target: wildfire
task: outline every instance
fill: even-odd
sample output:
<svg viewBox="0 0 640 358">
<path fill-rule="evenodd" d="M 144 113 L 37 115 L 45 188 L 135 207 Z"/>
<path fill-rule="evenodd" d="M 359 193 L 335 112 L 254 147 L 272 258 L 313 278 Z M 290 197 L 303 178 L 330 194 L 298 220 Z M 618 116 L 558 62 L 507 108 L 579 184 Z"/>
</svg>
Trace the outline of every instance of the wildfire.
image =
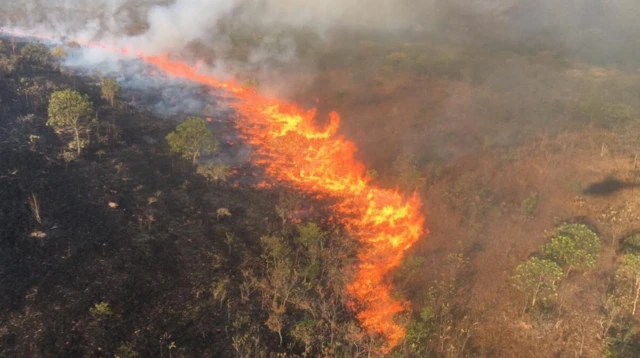
<svg viewBox="0 0 640 358">
<path fill-rule="evenodd" d="M 404 254 L 423 234 L 424 219 L 420 212 L 421 202 L 415 194 L 408 201 L 397 191 L 379 188 L 371 184 L 363 165 L 354 158 L 357 149 L 353 143 L 335 135 L 340 123 L 340 116 L 334 111 L 326 128 L 317 128 L 315 122 L 316 110 L 304 111 L 294 104 L 284 103 L 276 99 L 263 97 L 251 89 L 240 86 L 233 82 L 221 82 L 214 78 L 198 72 L 195 68 L 178 61 L 172 61 L 164 57 L 145 57 L 144 60 L 171 75 L 213 87 L 229 89 L 239 100 L 231 104 L 242 119 L 236 122 L 245 140 L 256 147 L 255 162 L 265 168 L 268 175 L 276 179 L 293 183 L 301 190 L 322 192 L 341 199 L 334 209 L 344 215 L 345 224 L 351 234 L 362 242 L 362 248 L 358 255 L 359 263 L 355 279 L 347 288 L 350 294 L 355 300 L 353 306 L 363 327 L 370 332 L 381 334 L 388 339 L 387 350 L 393 348 L 404 338 L 405 329 L 394 321 L 394 315 L 405 309 L 405 304 L 391 297 L 391 288 L 387 281 L 388 273 L 401 263 Z"/>
<path fill-rule="evenodd" d="M 241 118 L 236 124 L 243 138 L 255 147 L 254 163 L 264 167 L 268 175 L 277 180 L 293 183 L 299 190 L 319 192 L 340 199 L 334 210 L 341 214 L 348 232 L 362 243 L 358 256 L 359 261 L 354 281 L 347 286 L 348 292 L 354 300 L 352 305 L 362 326 L 370 333 L 383 335 L 387 340 L 386 352 L 398 345 L 405 335 L 405 328 L 394 321 L 394 315 L 406 309 L 406 304 L 391 297 L 391 288 L 388 282 L 388 274 L 401 263 L 405 253 L 424 233 L 424 218 L 420 213 L 421 203 L 416 194 L 408 199 L 397 191 L 380 188 L 370 183 L 370 179 L 365 173 L 365 166 L 355 159 L 356 145 L 335 134 L 340 124 L 340 116 L 334 112 L 330 114 L 329 123 L 325 128 L 318 128 L 315 123 L 316 110 L 304 110 L 293 104 L 262 96 L 253 89 L 244 87 L 232 81 L 221 81 L 198 70 L 200 66 L 195 66 L 163 56 L 137 56 L 170 76 L 184 79 L 214 88 L 229 90 L 237 99 L 230 104 Z M 89 45 L 125 54 L 132 52 L 95 44 Z"/>
</svg>

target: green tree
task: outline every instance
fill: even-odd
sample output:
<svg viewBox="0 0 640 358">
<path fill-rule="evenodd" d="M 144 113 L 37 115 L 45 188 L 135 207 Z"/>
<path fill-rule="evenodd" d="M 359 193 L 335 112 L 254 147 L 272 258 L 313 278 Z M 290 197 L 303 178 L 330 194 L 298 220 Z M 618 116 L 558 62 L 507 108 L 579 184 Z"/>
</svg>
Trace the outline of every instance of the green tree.
<svg viewBox="0 0 640 358">
<path fill-rule="evenodd" d="M 93 105 L 87 95 L 83 95 L 74 90 L 68 89 L 52 93 L 49 103 L 47 125 L 54 127 L 58 132 L 73 132 L 75 146 L 78 156 L 85 144 L 81 139 L 81 132 L 88 132 L 90 119 L 93 111 Z"/>
<path fill-rule="evenodd" d="M 217 151 L 218 144 L 214 137 L 213 133 L 208 129 L 206 121 L 197 117 L 189 117 L 184 122 L 177 126 L 176 130 L 168 134 L 166 138 L 172 151 L 180 154 L 186 159 L 191 158 L 194 165 L 198 158 L 201 154 L 208 154 Z"/>
<path fill-rule="evenodd" d="M 29 64 L 35 68 L 42 69 L 47 67 L 51 65 L 52 61 L 51 53 L 48 48 L 44 44 L 38 43 L 27 43 L 20 51 L 20 56 L 22 61 Z"/>
<path fill-rule="evenodd" d="M 527 302 L 532 308 L 540 299 L 545 300 L 555 294 L 558 282 L 562 279 L 563 273 L 561 267 L 554 262 L 546 259 L 533 258 L 528 261 L 517 266 L 516 273 L 513 278 L 516 287 L 527 296 Z M 525 304 L 525 309 L 528 307 Z"/>
<path fill-rule="evenodd" d="M 600 240 L 596 234 L 583 224 L 564 224 L 555 230 L 556 234 L 551 241 L 543 246 L 542 251 L 546 259 L 553 261 L 563 267 L 567 267 L 567 276 L 572 268 L 583 270 L 593 268 L 600 254 L 601 244 Z"/>
<path fill-rule="evenodd" d="M 622 264 L 617 270 L 615 279 L 616 283 L 616 291 L 618 298 L 622 301 L 623 305 L 630 308 L 632 315 L 635 315 L 638 302 L 640 299 L 640 255 L 636 254 L 626 254 L 623 258 Z"/>
<path fill-rule="evenodd" d="M 117 96 L 120 92 L 120 88 L 119 84 L 116 79 L 112 78 L 102 78 L 101 93 L 101 98 L 105 100 L 113 107 L 115 104 Z"/>
</svg>

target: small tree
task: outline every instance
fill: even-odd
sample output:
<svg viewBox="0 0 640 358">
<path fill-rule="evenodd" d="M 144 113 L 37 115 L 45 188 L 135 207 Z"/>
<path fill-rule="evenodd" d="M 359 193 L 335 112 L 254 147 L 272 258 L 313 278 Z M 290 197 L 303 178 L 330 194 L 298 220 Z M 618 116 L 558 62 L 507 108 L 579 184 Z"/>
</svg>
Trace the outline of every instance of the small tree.
<svg viewBox="0 0 640 358">
<path fill-rule="evenodd" d="M 527 296 L 527 305 L 529 301 L 532 308 L 540 299 L 547 299 L 556 292 L 557 284 L 561 279 L 563 275 L 561 267 L 554 262 L 546 259 L 533 258 L 528 261 L 517 266 L 516 273 L 513 278 L 515 283 L 515 286 Z"/>
<path fill-rule="evenodd" d="M 621 266 L 617 270 L 615 279 L 616 283 L 616 292 L 618 297 L 620 298 L 624 305 L 630 308 L 632 315 L 635 315 L 638 302 L 640 299 L 640 255 L 636 254 L 626 254 L 623 259 Z"/>
<path fill-rule="evenodd" d="M 73 131 L 75 146 L 78 156 L 85 144 L 80 137 L 80 133 L 89 131 L 89 123 L 93 110 L 93 106 L 87 95 L 83 95 L 76 91 L 68 89 L 67 90 L 57 91 L 51 94 L 48 111 L 49 118 L 46 124 L 53 127 L 58 131 L 63 132 Z"/>
<path fill-rule="evenodd" d="M 20 51 L 20 56 L 22 60 L 27 63 L 36 68 L 42 69 L 52 64 L 52 57 L 50 52 L 48 48 L 44 44 L 38 43 L 27 43 Z"/>
<path fill-rule="evenodd" d="M 631 253 L 640 254 L 640 233 L 636 233 L 632 235 L 625 238 L 622 243 L 621 248 L 625 253 Z"/>
<path fill-rule="evenodd" d="M 56 58 L 61 59 L 65 58 L 67 56 L 67 52 L 65 50 L 63 46 L 57 46 L 51 51 L 51 55 Z"/>
<path fill-rule="evenodd" d="M 208 129 L 206 121 L 197 117 L 189 117 L 182 123 L 176 127 L 176 130 L 168 134 L 166 138 L 172 151 L 180 154 L 187 159 L 191 157 L 193 164 L 196 164 L 197 158 L 202 154 L 208 154 L 217 151 L 218 145 L 212 132 Z"/>
<path fill-rule="evenodd" d="M 230 167 L 221 163 L 205 163 L 207 164 L 198 165 L 197 173 L 203 176 L 210 182 L 217 183 L 221 182 L 225 182 L 229 176 L 231 176 L 232 172 Z"/>
<path fill-rule="evenodd" d="M 549 243 L 543 246 L 542 251 L 547 259 L 555 262 L 559 265 L 567 268 L 567 276 L 573 267 L 580 270 L 586 270 L 594 267 L 595 263 L 599 256 L 601 247 L 600 239 L 595 233 L 583 224 L 564 224 L 555 230 L 556 234 Z"/>
<path fill-rule="evenodd" d="M 105 100 L 113 107 L 115 104 L 116 99 L 120 91 L 120 87 L 117 81 L 113 78 L 102 78 L 101 98 Z"/>
</svg>

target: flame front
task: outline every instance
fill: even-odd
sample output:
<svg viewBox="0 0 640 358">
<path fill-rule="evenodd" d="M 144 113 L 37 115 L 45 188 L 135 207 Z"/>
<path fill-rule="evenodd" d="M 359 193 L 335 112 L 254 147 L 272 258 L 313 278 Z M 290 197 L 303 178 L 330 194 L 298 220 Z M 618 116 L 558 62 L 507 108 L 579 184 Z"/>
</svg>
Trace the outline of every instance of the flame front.
<svg viewBox="0 0 640 358">
<path fill-rule="evenodd" d="M 199 72 L 194 68 L 182 62 L 170 60 L 166 57 L 143 57 L 144 60 L 171 75 L 209 86 L 229 89 L 239 100 L 231 104 L 242 118 L 236 123 L 244 138 L 256 148 L 254 162 L 264 167 L 268 175 L 276 179 L 293 183 L 301 190 L 319 192 L 341 199 L 335 208 L 352 236 L 357 237 L 363 245 L 358 255 L 359 262 L 354 281 L 346 287 L 354 301 L 352 305 L 362 326 L 371 333 L 383 335 L 387 340 L 386 352 L 399 344 L 405 335 L 405 329 L 394 321 L 394 315 L 404 310 L 406 305 L 391 297 L 391 288 L 387 281 L 388 274 L 401 263 L 404 254 L 423 234 L 424 217 L 420 213 L 421 203 L 416 193 L 408 201 L 399 192 L 373 186 L 366 175 L 364 165 L 355 159 L 356 145 L 335 134 L 340 124 L 340 116 L 332 111 L 327 128 L 317 128 L 314 121 L 316 110 L 305 111 L 293 104 L 286 104 L 276 99 L 263 97 L 251 89 L 240 86 L 233 82 L 223 82 Z"/>
<path fill-rule="evenodd" d="M 353 300 L 351 306 L 356 312 L 362 326 L 370 333 L 383 335 L 387 341 L 386 352 L 400 343 L 405 334 L 405 328 L 394 321 L 394 316 L 406 308 L 405 303 L 391 297 L 391 286 L 388 282 L 388 274 L 400 264 L 405 253 L 424 233 L 424 218 L 420 212 L 421 202 L 416 194 L 407 200 L 401 193 L 372 185 L 366 174 L 364 165 L 355 159 L 356 145 L 336 135 L 340 122 L 339 114 L 332 112 L 327 128 L 318 128 L 315 123 L 316 110 L 305 111 L 294 104 L 288 104 L 273 98 L 265 97 L 232 81 L 222 81 L 198 71 L 198 66 L 192 66 L 184 62 L 171 60 L 166 56 L 147 56 L 139 54 L 139 58 L 174 77 L 184 79 L 214 88 L 228 90 L 238 99 L 230 103 L 241 118 L 236 124 L 244 139 L 255 147 L 254 162 L 265 168 L 266 173 L 274 179 L 291 183 L 301 190 L 322 193 L 339 199 L 335 207 L 349 233 L 362 243 L 358 256 L 359 261 L 353 282 L 346 287 Z M 124 54 L 133 52 L 93 43 L 81 44 Z"/>
</svg>

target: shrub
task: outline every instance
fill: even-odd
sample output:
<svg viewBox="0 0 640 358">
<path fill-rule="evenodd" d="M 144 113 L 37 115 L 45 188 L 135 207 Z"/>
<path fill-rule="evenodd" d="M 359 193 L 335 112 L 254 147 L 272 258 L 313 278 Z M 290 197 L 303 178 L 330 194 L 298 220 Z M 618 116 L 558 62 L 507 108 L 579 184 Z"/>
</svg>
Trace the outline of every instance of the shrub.
<svg viewBox="0 0 640 358">
<path fill-rule="evenodd" d="M 621 247 L 621 250 L 626 253 L 631 253 L 640 254 L 640 233 L 637 233 L 627 237 L 623 240 Z"/>
<path fill-rule="evenodd" d="M 584 270 L 594 267 L 600 253 L 601 243 L 598 236 L 584 224 L 565 224 L 555 229 L 555 235 L 550 242 L 543 246 L 542 251 L 545 258 L 554 262 L 563 267 L 568 267 L 567 274 L 573 268 Z"/>
<path fill-rule="evenodd" d="M 535 193 L 524 199 L 521 203 L 521 210 L 523 214 L 527 217 L 532 217 L 534 216 L 537 209 L 539 195 Z"/>
</svg>

